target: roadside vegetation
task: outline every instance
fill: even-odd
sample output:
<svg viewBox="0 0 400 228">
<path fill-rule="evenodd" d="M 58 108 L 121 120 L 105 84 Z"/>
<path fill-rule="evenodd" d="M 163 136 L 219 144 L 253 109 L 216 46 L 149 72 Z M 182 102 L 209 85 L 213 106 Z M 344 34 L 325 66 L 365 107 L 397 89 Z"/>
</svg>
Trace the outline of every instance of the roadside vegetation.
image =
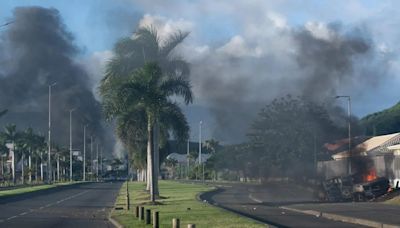
<svg viewBox="0 0 400 228">
<path fill-rule="evenodd" d="M 149 196 L 147 191 L 145 191 L 146 184 L 142 182 L 129 182 L 129 190 L 131 198 L 131 211 L 125 210 L 126 206 L 126 182 L 122 187 L 116 202 L 116 207 L 123 207 L 123 210 L 113 210 L 112 217 L 125 227 L 153 227 L 150 225 L 145 225 L 143 221 L 139 221 L 134 215 L 135 205 L 143 205 L 147 208 L 159 211 L 160 221 L 160 227 L 171 227 L 173 218 L 179 218 L 181 222 L 181 227 L 187 227 L 187 223 L 196 224 L 196 227 L 217 227 L 224 228 L 228 227 L 233 228 L 250 228 L 265 227 L 265 225 L 213 206 L 197 200 L 196 195 L 206 191 L 212 190 L 212 188 L 204 185 L 182 183 L 171 181 L 160 181 L 159 185 L 161 196 L 157 201 L 160 205 L 148 205 L 149 201 Z"/>
</svg>

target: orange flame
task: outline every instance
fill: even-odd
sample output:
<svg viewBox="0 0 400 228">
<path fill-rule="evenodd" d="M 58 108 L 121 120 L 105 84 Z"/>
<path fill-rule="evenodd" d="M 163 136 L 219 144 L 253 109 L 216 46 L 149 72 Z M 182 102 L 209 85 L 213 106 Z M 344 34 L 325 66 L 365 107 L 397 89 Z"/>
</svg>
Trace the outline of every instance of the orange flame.
<svg viewBox="0 0 400 228">
<path fill-rule="evenodd" d="M 377 179 L 376 171 L 373 169 L 371 169 L 371 171 L 370 169 L 366 175 L 364 175 L 364 181 L 369 182 L 369 181 L 373 181 L 373 180 Z"/>
</svg>

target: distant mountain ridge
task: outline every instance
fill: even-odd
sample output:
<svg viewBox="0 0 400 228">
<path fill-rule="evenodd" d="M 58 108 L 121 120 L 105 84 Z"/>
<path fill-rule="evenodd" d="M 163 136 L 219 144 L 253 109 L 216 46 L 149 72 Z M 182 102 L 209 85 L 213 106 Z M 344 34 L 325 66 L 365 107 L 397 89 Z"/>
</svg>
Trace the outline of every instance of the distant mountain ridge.
<svg viewBox="0 0 400 228">
<path fill-rule="evenodd" d="M 361 124 L 365 130 L 365 135 L 371 136 L 378 135 L 389 134 L 393 133 L 400 132 L 400 102 L 387 109 L 374 113 L 370 114 L 366 116 L 361 119 Z"/>
</svg>

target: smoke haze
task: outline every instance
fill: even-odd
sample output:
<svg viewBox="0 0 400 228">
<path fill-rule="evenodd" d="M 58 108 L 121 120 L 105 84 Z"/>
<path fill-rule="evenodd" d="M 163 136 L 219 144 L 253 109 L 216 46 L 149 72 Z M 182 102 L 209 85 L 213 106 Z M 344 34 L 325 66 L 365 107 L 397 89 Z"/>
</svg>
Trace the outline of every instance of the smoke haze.
<svg viewBox="0 0 400 228">
<path fill-rule="evenodd" d="M 14 10 L 11 24 L 1 32 L 0 49 L 0 107 L 9 109 L 9 113 L 1 120 L 3 124 L 11 122 L 17 124 L 18 130 L 30 126 L 39 129 L 42 134 L 47 135 L 48 101 L 48 85 L 57 82 L 52 91 L 52 103 L 53 139 L 63 145 L 68 145 L 69 135 L 69 109 L 76 108 L 73 114 L 73 128 L 74 142 L 79 144 L 79 149 L 82 144 L 83 130 L 84 123 L 89 125 L 89 135 L 92 134 L 106 146 L 112 143 L 112 138 L 103 126 L 101 119 L 101 109 L 99 104 L 94 98 L 89 78 L 87 74 L 74 60 L 80 51 L 74 44 L 74 38 L 63 23 L 59 12 L 55 9 L 48 9 L 40 7 L 19 7 Z"/>
</svg>

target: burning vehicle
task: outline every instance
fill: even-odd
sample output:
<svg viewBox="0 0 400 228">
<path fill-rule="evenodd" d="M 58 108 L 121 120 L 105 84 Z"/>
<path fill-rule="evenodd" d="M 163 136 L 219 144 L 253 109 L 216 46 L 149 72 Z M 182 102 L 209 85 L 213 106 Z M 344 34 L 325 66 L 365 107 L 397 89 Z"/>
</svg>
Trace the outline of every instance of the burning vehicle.
<svg viewBox="0 0 400 228">
<path fill-rule="evenodd" d="M 318 172 L 321 178 L 322 199 L 330 201 L 362 201 L 374 199 L 384 195 L 397 186 L 396 182 L 399 178 L 400 170 L 400 133 L 370 137 L 357 137 L 352 140 L 355 144 L 349 153 L 346 149 L 349 146 L 341 139 L 341 143 L 331 144 L 327 144 L 326 148 L 330 149 L 329 154 L 330 160 L 327 160 L 318 162 Z"/>
<path fill-rule="evenodd" d="M 374 199 L 384 195 L 391 189 L 390 186 L 389 179 L 385 177 L 378 177 L 372 180 L 364 182 L 356 182 L 354 176 L 348 176 L 344 177 L 338 177 L 323 181 L 322 185 L 324 192 L 324 200 L 335 202 L 340 201 L 364 201 Z"/>
</svg>

